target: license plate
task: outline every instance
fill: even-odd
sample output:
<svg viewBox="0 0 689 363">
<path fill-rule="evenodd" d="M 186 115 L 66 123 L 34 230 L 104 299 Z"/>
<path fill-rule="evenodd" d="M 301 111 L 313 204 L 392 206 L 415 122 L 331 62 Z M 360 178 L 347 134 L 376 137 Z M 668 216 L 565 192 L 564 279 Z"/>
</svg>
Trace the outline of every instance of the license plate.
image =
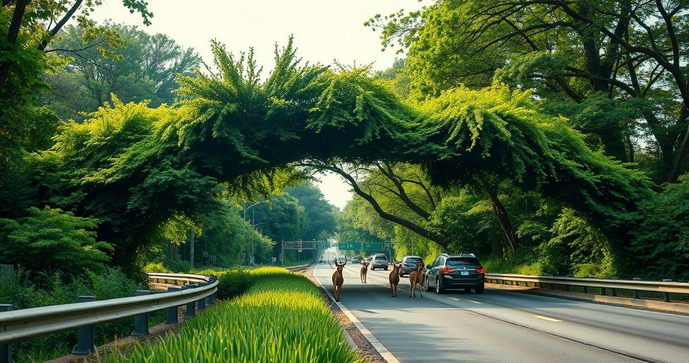
<svg viewBox="0 0 689 363">
<path fill-rule="evenodd" d="M 467 276 L 469 275 L 469 271 L 461 271 L 461 276 Z"/>
</svg>

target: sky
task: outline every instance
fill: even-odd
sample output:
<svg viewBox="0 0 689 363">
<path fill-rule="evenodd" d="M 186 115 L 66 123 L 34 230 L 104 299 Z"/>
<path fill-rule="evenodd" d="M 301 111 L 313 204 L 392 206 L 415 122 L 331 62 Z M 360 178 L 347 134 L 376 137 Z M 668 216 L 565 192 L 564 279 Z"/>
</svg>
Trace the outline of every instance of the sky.
<svg viewBox="0 0 689 363">
<path fill-rule="evenodd" d="M 294 35 L 294 43 L 298 49 L 298 56 L 311 63 L 332 64 L 336 61 L 346 65 L 359 64 L 371 64 L 374 70 L 382 70 L 390 67 L 399 55 L 393 50 L 381 51 L 380 31 L 373 32 L 371 28 L 365 27 L 363 23 L 378 13 L 386 15 L 402 10 L 415 10 L 421 6 L 417 0 L 234 0 L 148 0 L 149 8 L 153 13 L 152 25 L 145 27 L 139 14 L 131 14 L 122 4 L 122 0 L 104 0 L 102 5 L 93 14 L 94 19 L 101 22 L 109 19 L 115 22 L 138 26 L 150 33 L 165 33 L 183 47 L 193 47 L 209 65 L 212 61 L 209 42 L 214 39 L 226 45 L 228 51 L 236 54 L 253 47 L 258 64 L 264 67 L 264 78 L 272 68 L 275 45 L 284 46 L 290 35 Z M 341 208 L 352 198 L 349 186 L 336 174 L 321 175 L 318 185 L 329 202 Z"/>
</svg>

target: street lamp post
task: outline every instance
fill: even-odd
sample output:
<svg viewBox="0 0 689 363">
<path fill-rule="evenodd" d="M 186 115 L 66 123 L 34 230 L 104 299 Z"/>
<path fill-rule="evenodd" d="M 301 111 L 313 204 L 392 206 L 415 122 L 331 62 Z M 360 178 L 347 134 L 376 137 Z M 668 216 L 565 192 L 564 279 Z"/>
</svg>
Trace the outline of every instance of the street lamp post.
<svg viewBox="0 0 689 363">
<path fill-rule="evenodd" d="M 243 213 L 243 219 L 246 220 L 246 212 L 253 207 L 265 201 L 260 201 L 253 204 L 248 207 L 244 208 Z M 247 252 L 246 251 L 246 239 L 245 241 L 246 235 L 246 227 L 244 227 L 243 230 L 243 238 L 242 236 L 243 244 L 243 253 Z"/>
</svg>

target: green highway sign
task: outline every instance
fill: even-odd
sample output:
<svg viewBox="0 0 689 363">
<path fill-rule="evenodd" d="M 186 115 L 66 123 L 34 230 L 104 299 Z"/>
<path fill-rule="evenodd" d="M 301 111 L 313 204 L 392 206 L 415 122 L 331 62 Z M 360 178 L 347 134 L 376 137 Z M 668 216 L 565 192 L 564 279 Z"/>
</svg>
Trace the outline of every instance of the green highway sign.
<svg viewBox="0 0 689 363">
<path fill-rule="evenodd" d="M 339 242 L 338 245 L 338 249 L 341 250 L 360 250 L 361 246 L 362 245 L 358 242 L 353 242 L 349 241 L 351 242 Z"/>
<path fill-rule="evenodd" d="M 363 247 L 364 250 L 369 251 L 379 250 L 383 250 L 383 243 L 381 242 L 364 242 Z"/>
<path fill-rule="evenodd" d="M 358 251 L 363 249 L 365 251 L 379 251 L 389 249 L 391 243 L 387 242 L 366 242 L 348 241 L 343 242 L 338 242 L 338 249 L 343 251 L 345 250 L 354 251 Z"/>
</svg>

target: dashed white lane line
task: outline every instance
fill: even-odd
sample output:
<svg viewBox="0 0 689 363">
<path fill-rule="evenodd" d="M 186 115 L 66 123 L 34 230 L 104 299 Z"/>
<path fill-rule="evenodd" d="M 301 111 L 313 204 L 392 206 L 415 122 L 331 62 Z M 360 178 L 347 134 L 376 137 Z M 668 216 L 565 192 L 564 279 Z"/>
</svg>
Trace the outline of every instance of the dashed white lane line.
<svg viewBox="0 0 689 363">
<path fill-rule="evenodd" d="M 553 322 L 561 322 L 561 320 L 556 319 L 540 315 L 536 315 L 534 314 L 533 316 L 539 319 L 540 319 Z"/>
<path fill-rule="evenodd" d="M 387 362 L 392 363 L 399 363 L 399 361 L 392 353 L 387 350 L 383 344 L 379 342 L 371 332 L 340 302 L 335 302 L 335 300 L 328 289 L 323 286 L 318 278 L 314 273 L 317 270 L 313 268 L 312 273 L 318 283 L 325 288 L 324 289 L 332 301 L 336 303 L 337 305 L 350 320 L 359 330 L 369 342 Z"/>
</svg>

